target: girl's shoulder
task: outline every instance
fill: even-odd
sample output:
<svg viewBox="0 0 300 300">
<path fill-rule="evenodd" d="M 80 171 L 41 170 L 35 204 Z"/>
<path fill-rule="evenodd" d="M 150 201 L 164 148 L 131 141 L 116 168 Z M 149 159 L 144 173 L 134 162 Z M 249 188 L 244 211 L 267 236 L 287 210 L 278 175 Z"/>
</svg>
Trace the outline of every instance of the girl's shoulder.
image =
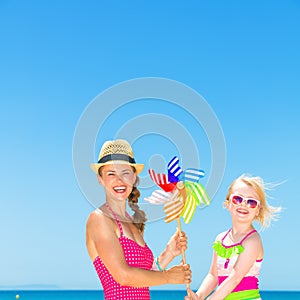
<svg viewBox="0 0 300 300">
<path fill-rule="evenodd" d="M 256 253 L 257 255 L 257 260 L 262 260 L 264 255 L 264 252 L 262 240 L 260 235 L 256 230 L 255 232 L 247 237 L 242 243 L 243 248 L 249 252 L 252 253 Z"/>
<path fill-rule="evenodd" d="M 253 243 L 258 244 L 256 245 L 262 244 L 261 236 L 260 235 L 257 231 L 252 231 L 254 232 L 246 236 L 244 240 L 243 241 L 243 245 L 246 245 L 250 243 L 252 244 Z"/>
<path fill-rule="evenodd" d="M 221 241 L 223 238 L 228 232 L 228 230 L 227 230 L 225 231 L 224 231 L 220 233 L 216 236 L 215 241 Z"/>
</svg>

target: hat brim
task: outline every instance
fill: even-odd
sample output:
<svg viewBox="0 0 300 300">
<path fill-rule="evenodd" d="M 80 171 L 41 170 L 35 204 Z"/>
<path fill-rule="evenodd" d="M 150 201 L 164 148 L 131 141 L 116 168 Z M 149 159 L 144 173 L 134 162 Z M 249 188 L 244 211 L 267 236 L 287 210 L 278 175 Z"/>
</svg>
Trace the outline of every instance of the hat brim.
<svg viewBox="0 0 300 300">
<path fill-rule="evenodd" d="M 98 174 L 98 172 L 99 168 L 106 165 L 123 164 L 129 165 L 135 168 L 136 172 L 136 174 L 140 174 L 143 170 L 144 168 L 144 164 L 135 164 L 124 161 L 117 161 L 113 160 L 115 161 L 109 161 L 105 163 L 94 163 L 90 164 L 91 169 L 96 173 Z"/>
</svg>

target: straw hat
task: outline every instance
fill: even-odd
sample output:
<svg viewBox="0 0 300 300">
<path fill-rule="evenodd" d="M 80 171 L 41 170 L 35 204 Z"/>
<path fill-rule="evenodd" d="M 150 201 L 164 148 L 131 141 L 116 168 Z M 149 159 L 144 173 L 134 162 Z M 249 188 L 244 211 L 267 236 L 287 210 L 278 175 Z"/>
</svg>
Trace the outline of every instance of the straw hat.
<svg viewBox="0 0 300 300">
<path fill-rule="evenodd" d="M 99 153 L 98 163 L 92 163 L 90 166 L 92 170 L 96 173 L 98 173 L 99 168 L 105 165 L 114 164 L 127 164 L 134 167 L 136 170 L 137 175 L 144 169 L 144 164 L 136 164 L 131 146 L 126 140 L 120 140 L 106 141 L 103 145 Z"/>
</svg>

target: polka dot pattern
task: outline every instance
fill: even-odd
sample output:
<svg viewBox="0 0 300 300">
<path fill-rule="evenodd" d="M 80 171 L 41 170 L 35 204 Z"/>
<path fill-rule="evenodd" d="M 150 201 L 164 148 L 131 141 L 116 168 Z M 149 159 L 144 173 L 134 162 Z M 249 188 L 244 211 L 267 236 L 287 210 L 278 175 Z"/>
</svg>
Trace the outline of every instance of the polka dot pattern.
<svg viewBox="0 0 300 300">
<path fill-rule="evenodd" d="M 123 286 L 116 282 L 112 276 L 107 269 L 99 256 L 97 256 L 93 263 L 100 280 L 103 287 L 104 291 L 105 300 L 116 300 L 120 299 L 125 300 L 150 300 L 150 295 L 148 287 L 139 288 L 127 286 Z M 120 229 L 121 236 L 120 236 L 119 240 L 123 250 L 126 262 L 130 266 L 144 269 L 149 270 L 152 268 L 154 258 L 152 252 L 147 245 L 141 246 L 131 239 L 123 235 L 123 230 L 121 224 L 115 215 L 114 215 Z"/>
</svg>

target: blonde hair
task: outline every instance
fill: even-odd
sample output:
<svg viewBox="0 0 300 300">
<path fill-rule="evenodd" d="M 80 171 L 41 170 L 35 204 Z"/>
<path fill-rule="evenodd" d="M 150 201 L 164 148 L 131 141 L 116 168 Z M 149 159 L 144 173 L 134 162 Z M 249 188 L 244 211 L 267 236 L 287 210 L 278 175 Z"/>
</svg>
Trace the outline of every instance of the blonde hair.
<svg viewBox="0 0 300 300">
<path fill-rule="evenodd" d="M 234 180 L 229 187 L 226 197 L 226 202 L 228 202 L 229 198 L 232 193 L 233 186 L 239 181 L 240 181 L 253 188 L 259 197 L 260 205 L 260 210 L 258 215 L 254 219 L 261 225 L 261 229 L 265 229 L 269 227 L 272 221 L 274 221 L 278 219 L 279 214 L 282 209 L 281 207 L 274 207 L 268 204 L 265 191 L 267 188 L 262 178 L 258 177 L 254 177 L 243 174 Z"/>
</svg>

